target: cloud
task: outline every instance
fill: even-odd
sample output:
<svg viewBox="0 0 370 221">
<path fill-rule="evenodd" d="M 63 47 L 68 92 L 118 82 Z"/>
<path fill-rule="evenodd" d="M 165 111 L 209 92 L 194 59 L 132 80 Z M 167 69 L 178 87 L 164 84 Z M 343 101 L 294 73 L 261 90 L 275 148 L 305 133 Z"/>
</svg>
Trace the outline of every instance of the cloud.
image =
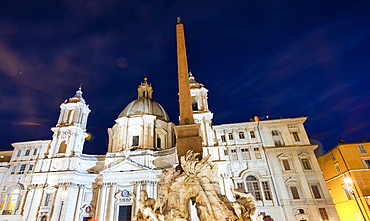
<svg viewBox="0 0 370 221">
<path fill-rule="evenodd" d="M 42 124 L 34 122 L 28 122 L 24 121 L 26 122 L 11 122 L 14 124 L 19 125 L 34 126 L 40 126 L 45 124 Z"/>
</svg>

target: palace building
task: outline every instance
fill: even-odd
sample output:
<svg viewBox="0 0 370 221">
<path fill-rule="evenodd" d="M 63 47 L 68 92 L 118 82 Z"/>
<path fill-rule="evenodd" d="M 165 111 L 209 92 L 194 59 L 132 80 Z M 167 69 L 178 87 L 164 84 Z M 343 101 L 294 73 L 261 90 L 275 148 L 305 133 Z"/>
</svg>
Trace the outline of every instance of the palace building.
<svg viewBox="0 0 370 221">
<path fill-rule="evenodd" d="M 341 142 L 336 146 L 322 156 L 318 157 L 318 161 L 322 170 L 327 184 L 341 220 L 370 220 L 370 142 L 365 141 L 360 143 L 347 143 Z"/>
<path fill-rule="evenodd" d="M 164 108 L 153 100 L 153 88 L 145 78 L 138 88 L 138 98 L 130 103 L 118 116 L 113 127 L 108 129 L 109 142 L 106 155 L 89 155 L 83 153 L 85 139 L 88 135 L 86 131 L 90 110 L 82 95 L 82 88 L 78 89 L 75 95 L 60 105 L 60 113 L 56 126 L 51 128 L 53 135 L 51 140 L 41 140 L 13 143 L 14 152 L 3 152 L 8 159 L 0 164 L 1 189 L 0 220 L 14 221 L 25 220 L 57 221 L 62 220 L 88 220 L 93 217 L 101 221 L 121 221 L 132 220 L 136 212 L 141 190 L 146 190 L 150 198 L 157 198 L 163 176 L 163 170 L 176 167 L 178 163 L 176 142 L 178 135 Z M 230 188 L 252 193 L 256 201 L 257 208 L 266 221 L 271 220 L 303 221 L 326 220 L 335 221 L 339 220 L 334 204 L 313 151 L 318 145 L 311 145 L 304 127 L 306 117 L 264 120 L 256 119 L 248 122 L 212 125 L 213 114 L 208 104 L 208 91 L 190 72 L 189 77 L 193 119 L 199 125 L 204 157 L 210 155 L 211 163 L 218 166 L 219 187 L 222 193 L 231 201 L 235 201 Z M 197 220 L 197 216 L 193 213 L 192 220 Z"/>
</svg>

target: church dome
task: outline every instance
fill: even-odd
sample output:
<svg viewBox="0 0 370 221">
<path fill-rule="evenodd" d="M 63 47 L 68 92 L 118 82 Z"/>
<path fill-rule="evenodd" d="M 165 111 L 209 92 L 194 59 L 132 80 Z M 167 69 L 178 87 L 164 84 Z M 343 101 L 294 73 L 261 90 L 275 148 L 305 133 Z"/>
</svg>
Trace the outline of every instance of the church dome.
<svg viewBox="0 0 370 221">
<path fill-rule="evenodd" d="M 161 119 L 166 121 L 170 121 L 169 117 L 167 113 L 161 105 L 153 100 L 152 97 L 152 93 L 153 91 L 151 85 L 147 84 L 147 79 L 145 78 L 143 83 L 139 86 L 138 91 L 138 99 L 135 100 L 128 104 L 125 109 L 121 112 L 118 118 L 132 116 L 141 116 L 145 114 L 152 115 L 154 115 Z"/>
<path fill-rule="evenodd" d="M 142 97 L 136 100 L 135 100 L 128 104 L 126 108 L 122 111 L 118 118 L 124 117 L 127 116 L 141 116 L 145 114 L 158 116 L 161 120 L 162 119 L 166 121 L 170 121 L 168 115 L 164 109 L 160 104 L 149 98 Z"/>
</svg>

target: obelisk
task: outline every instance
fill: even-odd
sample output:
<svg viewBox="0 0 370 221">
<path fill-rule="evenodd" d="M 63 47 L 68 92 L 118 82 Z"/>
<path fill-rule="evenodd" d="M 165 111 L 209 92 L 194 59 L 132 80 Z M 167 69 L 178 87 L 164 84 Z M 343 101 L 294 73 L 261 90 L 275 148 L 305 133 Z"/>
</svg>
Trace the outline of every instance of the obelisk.
<svg viewBox="0 0 370 221">
<path fill-rule="evenodd" d="M 185 155 L 188 150 L 193 150 L 194 153 L 200 153 L 199 156 L 201 159 L 202 155 L 202 140 L 200 136 L 200 124 L 194 124 L 193 113 L 191 103 L 191 99 L 189 79 L 187 60 L 185 43 L 184 30 L 183 24 L 181 22 L 180 17 L 178 17 L 177 20 L 176 30 L 177 42 L 178 74 L 179 90 L 180 121 L 180 125 L 175 127 L 176 131 L 177 138 L 176 142 L 177 146 L 177 154 L 179 158 L 184 155 Z"/>
</svg>

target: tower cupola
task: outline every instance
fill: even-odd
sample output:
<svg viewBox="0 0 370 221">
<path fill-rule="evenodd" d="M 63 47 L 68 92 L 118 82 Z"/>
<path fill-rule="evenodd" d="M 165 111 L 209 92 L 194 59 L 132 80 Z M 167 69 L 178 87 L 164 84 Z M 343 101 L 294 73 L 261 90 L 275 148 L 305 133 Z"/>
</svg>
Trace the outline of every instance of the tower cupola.
<svg viewBox="0 0 370 221">
<path fill-rule="evenodd" d="M 85 130 L 86 128 L 87 119 L 90 112 L 90 110 L 83 97 L 82 96 L 82 90 L 81 86 L 80 86 L 73 98 L 66 99 L 64 103 L 62 103 L 60 107 L 61 111 L 59 119 L 56 127 L 73 126 L 77 126 Z"/>
<path fill-rule="evenodd" d="M 140 83 L 142 84 L 138 87 L 138 97 L 139 99 L 143 97 L 146 98 L 152 99 L 152 94 L 153 90 L 151 84 L 148 84 L 147 82 L 147 78 L 144 78 L 144 83 Z"/>
</svg>

